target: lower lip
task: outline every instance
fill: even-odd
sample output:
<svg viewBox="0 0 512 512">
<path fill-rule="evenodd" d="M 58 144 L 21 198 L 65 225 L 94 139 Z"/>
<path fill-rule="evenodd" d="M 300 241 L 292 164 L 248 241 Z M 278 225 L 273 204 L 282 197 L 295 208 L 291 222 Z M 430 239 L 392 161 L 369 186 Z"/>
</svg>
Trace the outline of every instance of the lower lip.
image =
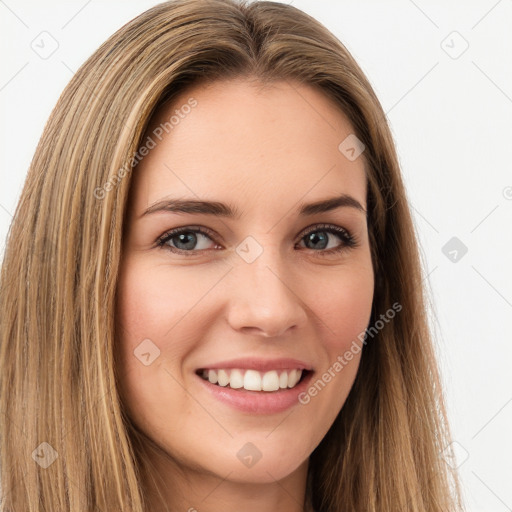
<svg viewBox="0 0 512 512">
<path fill-rule="evenodd" d="M 243 388 L 234 389 L 213 384 L 197 375 L 197 377 L 209 392 L 218 400 L 231 406 L 239 411 L 254 414 L 273 414 L 282 412 L 300 403 L 297 397 L 306 390 L 314 372 L 309 371 L 301 381 L 293 388 L 282 389 L 270 392 L 260 391 L 250 391 Z"/>
</svg>

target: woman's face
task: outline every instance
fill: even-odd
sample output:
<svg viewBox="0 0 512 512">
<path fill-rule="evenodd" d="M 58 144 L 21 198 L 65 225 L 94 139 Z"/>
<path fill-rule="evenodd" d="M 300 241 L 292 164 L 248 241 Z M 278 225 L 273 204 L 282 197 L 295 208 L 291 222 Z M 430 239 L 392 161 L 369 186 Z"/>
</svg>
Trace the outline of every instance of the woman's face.
<svg viewBox="0 0 512 512">
<path fill-rule="evenodd" d="M 247 81 L 235 80 L 190 88 L 157 113 L 148 130 L 143 157 L 134 174 L 129 205 L 118 292 L 119 345 L 120 389 L 132 422 L 161 449 L 160 468 L 173 467 L 243 482 L 272 482 L 307 469 L 307 459 L 329 429 L 348 396 L 361 358 L 355 342 L 369 323 L 374 285 L 366 218 L 366 183 L 363 158 L 357 156 L 352 127 L 345 116 L 320 92 L 297 83 L 280 82 L 262 91 Z M 342 197 L 335 208 L 307 206 Z"/>
</svg>

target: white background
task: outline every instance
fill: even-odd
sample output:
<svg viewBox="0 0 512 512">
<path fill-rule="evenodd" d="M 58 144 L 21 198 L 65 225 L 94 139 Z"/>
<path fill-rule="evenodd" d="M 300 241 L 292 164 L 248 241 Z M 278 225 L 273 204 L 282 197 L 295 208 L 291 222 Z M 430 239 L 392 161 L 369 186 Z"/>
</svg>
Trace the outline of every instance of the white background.
<svg viewBox="0 0 512 512">
<path fill-rule="evenodd" d="M 388 117 L 396 142 L 424 258 L 425 278 L 434 304 L 430 315 L 435 333 L 467 508 L 471 512 L 512 512 L 512 379 L 509 371 L 512 361 L 512 165 L 512 0 L 491 0 L 452 2 L 418 0 L 372 1 L 293 0 L 289 2 L 321 21 L 347 46 L 371 81 Z M 157 2 L 81 0 L 55 1 L 0 0 L 0 34 L 2 48 L 0 72 L 0 254 L 28 167 L 47 118 L 73 73 L 110 34 Z M 456 237 L 469 249 L 464 256 L 459 250 L 454 263 L 441 250 L 452 237 Z M 56 51 L 44 60 L 33 49 L 44 36 L 46 49 L 58 44 Z"/>
</svg>

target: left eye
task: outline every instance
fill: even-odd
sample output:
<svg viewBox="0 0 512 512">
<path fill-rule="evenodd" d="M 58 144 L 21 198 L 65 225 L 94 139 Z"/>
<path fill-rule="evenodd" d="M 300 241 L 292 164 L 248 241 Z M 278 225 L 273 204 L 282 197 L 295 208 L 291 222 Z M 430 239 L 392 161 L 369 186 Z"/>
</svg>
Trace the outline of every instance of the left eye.
<svg viewBox="0 0 512 512">
<path fill-rule="evenodd" d="M 345 229 L 338 226 L 330 225 L 325 225 L 321 226 L 316 226 L 312 229 L 308 231 L 302 236 L 301 241 L 304 240 L 308 243 L 320 244 L 320 249 L 327 249 L 322 252 L 329 253 L 340 251 L 346 248 L 354 247 L 356 244 L 355 238 Z M 342 241 L 343 244 L 327 248 L 329 241 L 329 235 L 333 235 Z"/>
<path fill-rule="evenodd" d="M 346 229 L 333 225 L 322 225 L 309 228 L 300 238 L 299 242 L 303 241 L 307 245 L 312 244 L 314 247 L 305 247 L 316 252 L 328 254 L 356 246 L 356 240 Z M 168 248 L 171 252 L 188 255 L 186 256 L 194 255 L 195 252 L 208 249 L 207 242 L 200 243 L 201 238 L 210 240 L 212 243 L 213 233 L 200 227 L 185 227 L 174 229 L 166 233 L 158 239 L 158 246 Z M 334 236 L 341 240 L 341 244 L 329 247 L 329 238 Z M 196 247 L 197 244 L 204 246 Z"/>
</svg>

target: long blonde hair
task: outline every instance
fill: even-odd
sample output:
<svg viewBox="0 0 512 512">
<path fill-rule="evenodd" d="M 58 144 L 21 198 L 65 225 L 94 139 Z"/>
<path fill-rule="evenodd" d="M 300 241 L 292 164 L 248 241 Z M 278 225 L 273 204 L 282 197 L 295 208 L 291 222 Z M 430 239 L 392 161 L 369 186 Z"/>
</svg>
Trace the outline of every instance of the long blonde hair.
<svg viewBox="0 0 512 512">
<path fill-rule="evenodd" d="M 158 106 L 197 82 L 252 76 L 262 83 L 283 80 L 311 85 L 335 101 L 348 117 L 358 138 L 366 145 L 368 224 L 376 282 L 371 325 L 397 301 L 403 310 L 365 345 L 354 387 L 333 425 L 309 459 L 308 493 L 315 510 L 369 512 L 443 512 L 461 509 L 457 477 L 439 454 L 451 443 L 437 367 L 426 315 L 426 304 L 416 237 L 392 139 L 382 107 L 360 68 L 340 41 L 314 19 L 290 5 L 268 2 L 247 2 L 232 0 L 178 0 L 157 5 L 125 25 L 104 43 L 77 72 L 61 96 L 45 128 L 29 170 L 8 236 L 0 282 L 0 450 L 2 511 L 79 511 L 139 512 L 146 509 L 146 495 L 140 485 L 144 462 L 116 388 L 115 331 L 116 288 L 122 243 L 123 224 L 134 158 L 150 119 Z"/>
</svg>

